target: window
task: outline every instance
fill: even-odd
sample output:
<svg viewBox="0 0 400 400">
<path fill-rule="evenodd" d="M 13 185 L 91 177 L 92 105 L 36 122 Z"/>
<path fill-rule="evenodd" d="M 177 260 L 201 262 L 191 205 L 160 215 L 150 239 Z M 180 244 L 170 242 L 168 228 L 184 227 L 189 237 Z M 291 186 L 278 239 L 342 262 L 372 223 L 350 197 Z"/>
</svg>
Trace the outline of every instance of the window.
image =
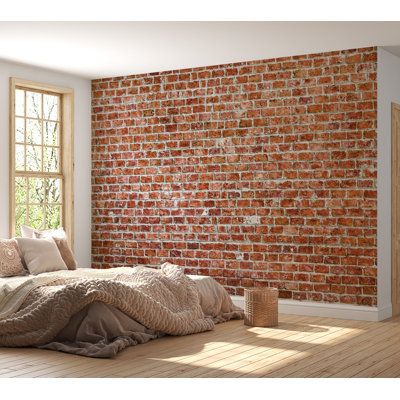
<svg viewBox="0 0 400 400">
<path fill-rule="evenodd" d="M 40 229 L 53 229 L 63 226 L 72 242 L 73 217 L 73 199 L 72 188 L 73 168 L 72 147 L 73 143 L 72 126 L 72 107 L 73 93 L 71 89 L 54 87 L 11 78 L 10 97 L 10 228 L 11 236 L 20 235 L 20 227 L 24 224 Z"/>
</svg>

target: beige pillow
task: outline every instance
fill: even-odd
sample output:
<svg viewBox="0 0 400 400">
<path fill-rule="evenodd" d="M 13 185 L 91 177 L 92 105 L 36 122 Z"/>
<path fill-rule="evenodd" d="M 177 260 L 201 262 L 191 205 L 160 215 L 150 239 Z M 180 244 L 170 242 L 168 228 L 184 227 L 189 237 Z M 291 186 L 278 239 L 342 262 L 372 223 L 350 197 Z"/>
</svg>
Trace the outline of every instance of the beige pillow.
<svg viewBox="0 0 400 400">
<path fill-rule="evenodd" d="M 22 253 L 30 273 L 36 275 L 42 273 L 68 269 L 60 254 L 60 253 L 56 244 L 52 238 L 44 239 L 20 238 L 16 238 L 19 247 Z"/>
<path fill-rule="evenodd" d="M 75 270 L 77 265 L 75 260 L 74 255 L 67 241 L 66 234 L 62 227 L 57 229 L 53 230 L 40 231 L 34 230 L 34 237 L 38 239 L 53 238 L 60 252 L 61 256 L 66 264 L 69 270 Z"/>
<path fill-rule="evenodd" d="M 69 270 L 76 270 L 77 264 L 73 253 L 66 239 L 62 238 L 52 237 L 55 242 L 61 255 L 61 256 Z"/>
<path fill-rule="evenodd" d="M 5 277 L 26 275 L 18 249 L 18 243 L 13 239 L 0 239 L 0 277 Z"/>
</svg>

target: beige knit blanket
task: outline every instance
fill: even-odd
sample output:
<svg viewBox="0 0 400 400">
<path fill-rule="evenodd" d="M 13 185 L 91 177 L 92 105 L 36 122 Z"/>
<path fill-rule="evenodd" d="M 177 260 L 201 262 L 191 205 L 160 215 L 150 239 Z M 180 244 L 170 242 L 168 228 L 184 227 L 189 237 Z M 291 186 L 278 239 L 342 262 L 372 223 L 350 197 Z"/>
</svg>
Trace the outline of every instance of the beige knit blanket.
<svg viewBox="0 0 400 400">
<path fill-rule="evenodd" d="M 183 335 L 212 330 L 214 325 L 215 310 L 210 309 L 210 313 L 203 312 L 199 292 L 194 281 L 185 275 L 180 267 L 166 263 L 158 270 L 139 267 L 110 270 L 103 272 L 92 272 L 84 271 L 44 274 L 16 285 L 8 292 L 0 293 L 0 301 L 3 306 L 0 310 L 0 346 L 34 346 L 49 343 L 68 323 L 70 318 L 89 304 L 101 302 L 117 308 L 131 318 L 150 329 L 172 335 Z M 242 316 L 232 304 L 226 292 L 220 305 L 227 319 Z"/>
<path fill-rule="evenodd" d="M 65 270 L 45 273 L 38 275 L 30 275 L 4 278 L 0 278 L 0 320 L 5 319 L 13 313 L 17 311 L 34 289 L 51 284 L 57 281 L 63 282 L 65 284 L 76 281 L 78 279 L 112 279 L 121 274 L 133 274 L 137 269 L 122 267 L 121 268 L 105 269 L 98 269 L 82 268 L 70 271 Z"/>
</svg>

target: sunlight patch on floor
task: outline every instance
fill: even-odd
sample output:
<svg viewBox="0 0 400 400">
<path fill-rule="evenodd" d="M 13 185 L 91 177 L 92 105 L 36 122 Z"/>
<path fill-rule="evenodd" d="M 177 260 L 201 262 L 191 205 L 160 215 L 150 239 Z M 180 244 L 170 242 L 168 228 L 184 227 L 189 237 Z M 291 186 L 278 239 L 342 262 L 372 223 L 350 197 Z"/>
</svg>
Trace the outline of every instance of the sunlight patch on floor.
<svg viewBox="0 0 400 400">
<path fill-rule="evenodd" d="M 209 358 L 205 357 L 205 358 L 194 360 L 190 357 L 186 357 L 184 358 L 180 357 L 160 358 L 150 358 L 153 360 L 160 360 L 173 362 L 178 364 L 185 365 L 201 366 L 221 361 L 212 356 Z M 251 346 L 247 345 L 245 346 L 240 346 L 240 353 L 237 354 L 242 354 L 247 351 L 258 350 L 265 352 L 271 351 L 278 348 L 277 347 L 255 346 Z M 229 357 L 234 357 L 236 348 L 231 349 L 226 349 L 226 351 L 222 351 L 219 354 L 221 359 Z M 292 354 L 301 353 L 303 352 L 292 349 L 290 350 L 284 350 Z M 245 360 L 255 359 L 259 353 L 257 353 L 253 356 L 249 355 Z M 258 358 L 263 359 L 268 357 L 268 355 L 264 357 L 258 355 Z"/>
<path fill-rule="evenodd" d="M 277 355 L 265 356 L 264 358 L 261 354 L 257 355 L 251 356 L 245 359 L 238 360 L 229 364 L 222 365 L 218 365 L 218 371 L 227 371 L 225 372 L 239 371 L 243 373 L 251 372 L 254 368 L 254 364 L 258 362 L 259 363 L 265 361 L 272 361 L 275 359 L 277 360 L 271 364 L 274 368 L 282 365 L 286 363 L 285 359 L 281 360 Z M 304 351 L 298 351 L 293 349 L 285 351 L 285 357 L 291 357 L 291 359 L 297 360 L 308 356 L 311 353 Z M 193 362 L 189 364 L 194 367 L 198 366 L 199 367 L 204 366 L 204 364 Z M 213 364 L 206 364 L 206 366 L 213 369 Z M 186 363 L 182 363 L 183 365 Z M 262 365 L 259 367 L 263 367 Z"/>
<path fill-rule="evenodd" d="M 149 359 L 157 361 L 165 361 L 176 362 L 180 364 L 192 364 L 191 357 L 203 353 L 207 350 L 214 349 L 221 355 L 225 353 L 229 354 L 234 353 L 239 347 L 241 353 L 249 352 L 249 359 L 250 361 L 260 353 L 266 353 L 265 358 L 271 357 L 267 352 L 275 349 L 279 349 L 296 353 L 304 353 L 302 350 L 298 351 L 286 348 L 288 344 L 308 344 L 313 347 L 314 345 L 331 346 L 335 345 L 353 338 L 365 332 L 365 329 L 353 328 L 343 328 L 337 338 L 331 338 L 327 344 L 324 336 L 317 337 L 310 341 L 309 337 L 316 332 L 305 332 L 304 335 L 299 337 L 295 334 L 291 336 L 274 338 L 274 336 L 263 337 L 262 333 L 254 334 L 254 340 L 258 343 L 250 344 L 243 344 L 239 342 L 241 335 L 239 334 L 231 341 L 211 341 L 201 346 L 198 350 L 188 354 L 175 356 L 157 357 L 149 357 Z M 331 334 L 334 330 L 333 326 L 326 330 L 326 334 Z M 290 331 L 301 335 L 303 332 L 299 331 Z M 345 339 L 342 338 L 342 335 L 346 335 Z M 250 355 L 256 351 L 253 357 Z M 199 362 L 204 361 L 201 358 Z"/>
</svg>

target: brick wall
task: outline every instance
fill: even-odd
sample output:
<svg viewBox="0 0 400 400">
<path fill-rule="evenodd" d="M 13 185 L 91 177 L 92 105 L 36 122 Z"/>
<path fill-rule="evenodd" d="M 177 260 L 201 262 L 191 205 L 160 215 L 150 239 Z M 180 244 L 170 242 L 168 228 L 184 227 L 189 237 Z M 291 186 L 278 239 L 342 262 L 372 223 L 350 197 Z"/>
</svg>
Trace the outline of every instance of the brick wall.
<svg viewBox="0 0 400 400">
<path fill-rule="evenodd" d="M 367 48 L 182 70 L 97 80 L 93 80 L 92 197 L 92 239 L 93 267 L 102 268 L 131 265 L 137 263 L 155 265 L 168 261 L 185 266 L 188 273 L 214 276 L 232 293 L 242 294 L 245 287 L 269 285 L 279 287 L 281 298 L 355 304 L 376 305 L 377 247 L 376 163 L 377 159 L 376 124 L 377 119 L 376 48 Z"/>
</svg>

